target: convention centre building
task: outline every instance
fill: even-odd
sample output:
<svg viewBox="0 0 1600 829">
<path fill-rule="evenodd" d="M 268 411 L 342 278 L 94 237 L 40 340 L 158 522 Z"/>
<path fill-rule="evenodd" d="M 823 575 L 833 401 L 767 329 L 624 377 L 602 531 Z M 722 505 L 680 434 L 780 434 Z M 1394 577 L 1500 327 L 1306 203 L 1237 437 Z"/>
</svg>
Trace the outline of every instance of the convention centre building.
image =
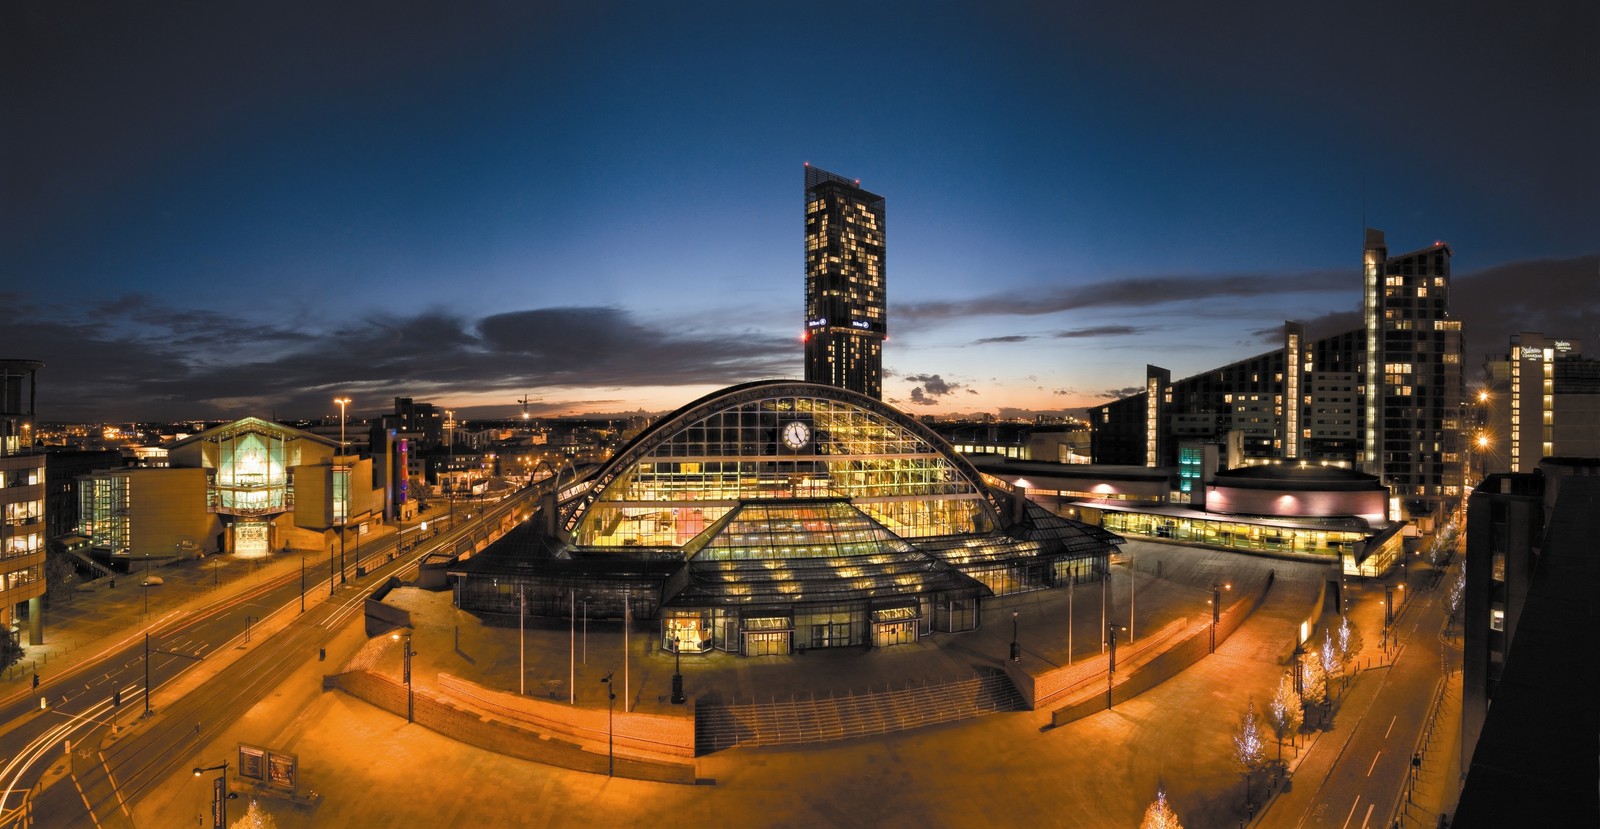
<svg viewBox="0 0 1600 829">
<path fill-rule="evenodd" d="M 983 476 L 926 425 L 866 394 L 827 384 L 763 380 L 718 391 L 661 418 L 593 473 L 548 495 L 538 514 L 495 545 L 453 568 L 457 606 L 475 613 L 568 618 L 581 605 L 585 618 L 655 620 L 665 649 L 691 653 L 715 650 L 747 655 L 784 654 L 808 648 L 902 645 L 934 632 L 975 630 L 982 600 L 1104 578 L 1119 535 L 1050 513 L 1001 480 Z"/>
</svg>

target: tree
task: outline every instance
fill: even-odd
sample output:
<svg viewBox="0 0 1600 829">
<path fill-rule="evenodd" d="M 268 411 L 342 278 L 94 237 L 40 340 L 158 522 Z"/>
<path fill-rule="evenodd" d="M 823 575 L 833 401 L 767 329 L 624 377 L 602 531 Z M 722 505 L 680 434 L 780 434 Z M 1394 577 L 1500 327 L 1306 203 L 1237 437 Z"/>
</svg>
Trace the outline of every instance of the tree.
<svg viewBox="0 0 1600 829">
<path fill-rule="evenodd" d="M 1303 705 L 1307 707 L 1315 706 L 1320 708 L 1328 703 L 1328 677 L 1319 655 L 1315 650 L 1304 655 L 1302 663 L 1303 678 L 1302 695 Z"/>
<path fill-rule="evenodd" d="M 24 650 L 18 640 L 18 634 L 8 630 L 0 630 L 0 670 L 8 669 L 21 660 L 24 655 Z"/>
<path fill-rule="evenodd" d="M 230 829 L 277 829 L 275 819 L 259 805 L 258 801 L 252 799 L 244 815 L 232 823 Z"/>
<path fill-rule="evenodd" d="M 1295 689 L 1292 675 L 1286 673 L 1281 679 L 1276 693 L 1267 708 L 1267 720 L 1274 733 L 1278 743 L 1278 758 L 1281 762 L 1281 753 L 1282 743 L 1285 737 L 1298 733 L 1303 721 L 1302 701 Z"/>
<path fill-rule="evenodd" d="M 1244 777 L 1246 788 L 1246 802 L 1250 803 L 1250 774 L 1259 768 L 1265 760 L 1264 743 L 1260 724 L 1252 700 L 1241 720 L 1238 730 L 1232 739 L 1233 749 L 1232 759 Z"/>
<path fill-rule="evenodd" d="M 1141 825 L 1140 829 L 1182 829 L 1181 823 L 1167 801 L 1164 787 L 1158 787 L 1156 798 L 1148 807 Z"/>
<path fill-rule="evenodd" d="M 1321 667 L 1331 684 L 1331 680 L 1341 674 L 1341 664 L 1338 657 L 1338 651 L 1334 643 L 1332 631 L 1326 631 L 1323 645 L 1314 654 L 1315 658 L 1321 663 Z"/>
<path fill-rule="evenodd" d="M 1455 580 L 1450 587 L 1446 604 L 1449 624 L 1453 625 L 1463 608 L 1466 585 L 1464 562 Z"/>
<path fill-rule="evenodd" d="M 44 574 L 46 582 L 46 589 L 52 596 L 71 595 L 71 587 L 77 580 L 76 566 L 66 552 L 47 552 L 45 563 Z"/>
<path fill-rule="evenodd" d="M 1351 672 L 1350 668 L 1363 646 L 1363 642 L 1359 629 L 1350 624 L 1349 617 L 1345 615 L 1338 630 L 1338 635 L 1335 648 L 1339 665 L 1347 680 Z"/>
</svg>

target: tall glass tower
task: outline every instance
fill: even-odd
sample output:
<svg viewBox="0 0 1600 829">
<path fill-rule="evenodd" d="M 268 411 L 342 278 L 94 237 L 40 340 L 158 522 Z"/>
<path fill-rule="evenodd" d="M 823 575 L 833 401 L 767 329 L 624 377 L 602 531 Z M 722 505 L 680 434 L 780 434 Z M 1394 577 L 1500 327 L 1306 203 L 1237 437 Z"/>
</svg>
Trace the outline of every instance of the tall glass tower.
<svg viewBox="0 0 1600 829">
<path fill-rule="evenodd" d="M 805 165 L 805 247 L 806 286 L 805 379 L 809 382 L 838 386 L 881 400 L 882 344 L 886 337 L 885 255 L 885 198 L 859 188 L 859 182 Z"/>
</svg>

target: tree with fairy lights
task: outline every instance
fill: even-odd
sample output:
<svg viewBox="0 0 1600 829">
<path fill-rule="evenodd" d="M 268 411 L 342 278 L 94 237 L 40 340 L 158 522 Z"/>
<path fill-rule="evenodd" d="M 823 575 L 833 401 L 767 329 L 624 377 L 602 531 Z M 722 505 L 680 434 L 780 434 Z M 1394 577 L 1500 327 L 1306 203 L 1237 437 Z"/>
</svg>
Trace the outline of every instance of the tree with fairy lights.
<svg viewBox="0 0 1600 829">
<path fill-rule="evenodd" d="M 1158 786 L 1156 798 L 1146 810 L 1140 829 L 1183 829 L 1176 814 L 1168 803 L 1164 788 Z"/>
<path fill-rule="evenodd" d="M 1265 762 L 1264 741 L 1259 720 L 1252 699 L 1246 712 L 1241 719 L 1238 730 L 1232 738 L 1233 755 L 1232 759 L 1243 775 L 1246 788 L 1246 804 L 1251 806 L 1250 791 L 1250 776 Z"/>
<path fill-rule="evenodd" d="M 1285 737 L 1298 733 L 1303 722 L 1302 701 L 1300 695 L 1296 692 L 1292 675 L 1287 673 L 1281 679 L 1276 694 L 1267 706 L 1267 720 L 1277 740 L 1278 746 L 1278 760 L 1282 760 L 1282 744 Z"/>
</svg>

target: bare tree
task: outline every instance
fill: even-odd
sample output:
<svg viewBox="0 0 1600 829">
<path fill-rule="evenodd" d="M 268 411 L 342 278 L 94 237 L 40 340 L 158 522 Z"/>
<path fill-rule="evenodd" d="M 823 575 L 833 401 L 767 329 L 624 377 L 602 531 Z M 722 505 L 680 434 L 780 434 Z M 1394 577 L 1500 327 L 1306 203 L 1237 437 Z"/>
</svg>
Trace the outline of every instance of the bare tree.
<svg viewBox="0 0 1600 829">
<path fill-rule="evenodd" d="M 1246 802 L 1250 804 L 1250 775 L 1262 766 L 1265 760 L 1264 741 L 1259 720 L 1252 699 L 1246 712 L 1241 719 L 1238 730 L 1232 739 L 1233 749 L 1232 759 L 1243 775 L 1246 788 Z"/>
<path fill-rule="evenodd" d="M 1340 625 L 1335 645 L 1336 655 L 1339 667 L 1345 678 L 1347 685 L 1351 672 L 1351 666 L 1363 646 L 1363 640 L 1359 630 L 1350 623 L 1349 617 L 1345 616 Z"/>
<path fill-rule="evenodd" d="M 1146 810 L 1140 829 L 1183 829 L 1176 814 L 1168 803 L 1165 792 L 1163 787 L 1158 787 L 1156 798 Z"/>
<path fill-rule="evenodd" d="M 274 818 L 260 806 L 257 800 L 252 799 L 245 814 L 231 824 L 231 829 L 278 829 Z"/>
<path fill-rule="evenodd" d="M 1281 755 L 1282 743 L 1285 737 L 1298 733 L 1303 721 L 1302 701 L 1300 695 L 1296 692 L 1292 675 L 1286 673 L 1281 679 L 1276 694 L 1267 706 L 1267 720 L 1277 740 L 1278 746 L 1278 760 L 1282 759 Z"/>
</svg>

